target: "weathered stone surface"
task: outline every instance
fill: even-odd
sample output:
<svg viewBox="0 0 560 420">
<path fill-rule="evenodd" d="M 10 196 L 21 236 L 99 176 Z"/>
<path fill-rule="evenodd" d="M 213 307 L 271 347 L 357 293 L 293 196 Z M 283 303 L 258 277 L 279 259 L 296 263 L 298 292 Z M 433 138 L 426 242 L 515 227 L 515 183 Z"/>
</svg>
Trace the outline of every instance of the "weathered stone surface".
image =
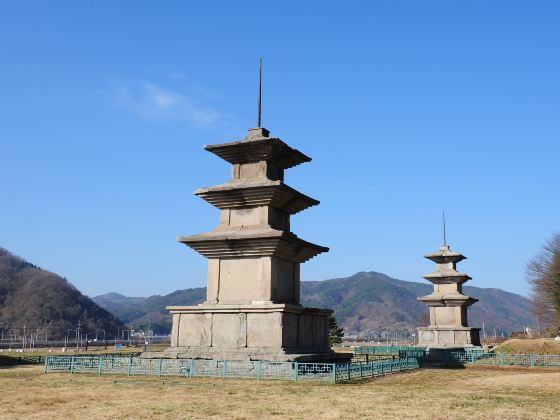
<svg viewBox="0 0 560 420">
<path fill-rule="evenodd" d="M 461 328 L 452 328 L 438 327 L 434 328 L 430 327 L 422 327 L 418 329 L 419 333 L 419 344 L 431 347 L 456 348 L 476 345 L 480 345 L 479 334 L 480 329 L 467 327 Z"/>
<path fill-rule="evenodd" d="M 237 313 L 216 313 L 212 314 L 212 347 L 218 347 L 230 349 L 233 348 L 241 348 L 246 347 L 247 341 L 247 314 L 242 312 Z"/>
<path fill-rule="evenodd" d="M 187 318 L 175 313 L 174 317 L 178 317 L 177 322 L 179 326 L 177 334 L 177 339 L 176 341 L 178 346 L 210 346 L 212 342 L 212 314 L 194 314 Z"/>
<path fill-rule="evenodd" d="M 277 304 L 261 304 L 230 305 L 224 304 L 204 304 L 187 307 L 169 307 L 179 328 L 173 330 L 172 343 L 178 343 L 166 352 L 174 352 L 185 357 L 206 358 L 210 353 L 214 359 L 226 354 L 232 357 L 239 350 L 240 356 L 235 359 L 257 359 L 265 353 L 276 355 L 274 360 L 299 360 L 306 355 L 306 360 L 311 360 L 314 354 L 323 359 L 331 353 L 328 341 L 328 324 L 327 319 L 330 311 L 303 307 L 299 305 Z"/>
<path fill-rule="evenodd" d="M 206 302 L 197 306 L 168 308 L 173 315 L 172 347 L 164 353 L 164 357 L 185 357 L 240 360 L 297 360 L 301 361 L 347 359 L 349 355 L 334 355 L 329 346 L 328 317 L 331 311 L 303 307 L 299 305 L 300 293 L 300 264 L 329 249 L 303 240 L 290 231 L 290 216 L 319 202 L 284 184 L 284 170 L 311 159 L 276 138 L 270 138 L 266 128 L 250 129 L 248 136 L 241 141 L 204 147 L 232 164 L 231 180 L 223 184 L 198 190 L 194 193 L 220 209 L 219 226 L 207 233 L 183 237 L 176 239 L 208 258 L 208 281 Z"/>
<path fill-rule="evenodd" d="M 251 313 L 247 314 L 248 325 L 247 332 L 247 347 L 254 348 L 284 348 L 284 345 L 282 331 L 283 326 L 282 321 L 282 313 L 276 312 L 278 313 Z"/>
<path fill-rule="evenodd" d="M 456 271 L 456 264 L 467 257 L 452 251 L 446 245 L 441 247 L 439 251 L 425 256 L 436 263 L 436 271 L 423 277 L 434 284 L 434 291 L 429 295 L 417 298 L 429 306 L 430 314 L 430 326 L 426 328 L 419 328 L 419 344 L 432 347 L 454 347 L 480 345 L 479 328 L 469 328 L 467 318 L 467 308 L 478 300 L 462 294 L 462 284 L 471 278 L 467 275 Z"/>
</svg>

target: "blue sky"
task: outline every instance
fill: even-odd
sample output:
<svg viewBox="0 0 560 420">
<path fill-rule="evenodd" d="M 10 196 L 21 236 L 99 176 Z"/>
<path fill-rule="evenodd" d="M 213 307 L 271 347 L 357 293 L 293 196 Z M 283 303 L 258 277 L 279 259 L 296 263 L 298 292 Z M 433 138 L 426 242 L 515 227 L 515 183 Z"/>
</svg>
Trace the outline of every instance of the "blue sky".
<svg viewBox="0 0 560 420">
<path fill-rule="evenodd" d="M 17 1 L 0 6 L 0 245 L 40 266 L 63 275 L 87 295 L 114 291 L 137 296 L 168 293 L 177 289 L 206 285 L 206 259 L 174 241 L 176 236 L 208 231 L 217 225 L 218 211 L 191 193 L 197 188 L 227 181 L 230 165 L 203 150 L 203 145 L 239 139 L 256 123 L 258 57 L 264 56 L 263 125 L 292 146 L 313 157 L 313 162 L 289 170 L 286 182 L 322 203 L 292 218 L 292 229 L 301 237 L 332 249 L 302 266 L 302 279 L 315 280 L 347 276 L 360 271 L 379 271 L 400 279 L 417 281 L 433 267 L 423 256 L 441 245 L 441 210 L 447 212 L 449 244 L 469 257 L 460 267 L 473 277 L 472 285 L 529 293 L 523 268 L 545 240 L 560 229 L 559 159 L 560 151 L 560 6 L 559 2 L 473 1 L 271 2 Z"/>
</svg>

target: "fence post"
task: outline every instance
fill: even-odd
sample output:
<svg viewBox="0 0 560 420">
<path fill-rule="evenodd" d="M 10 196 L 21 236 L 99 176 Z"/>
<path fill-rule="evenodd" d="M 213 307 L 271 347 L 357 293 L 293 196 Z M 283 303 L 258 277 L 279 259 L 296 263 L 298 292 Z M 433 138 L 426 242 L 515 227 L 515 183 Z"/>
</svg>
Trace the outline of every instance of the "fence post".
<svg viewBox="0 0 560 420">
<path fill-rule="evenodd" d="M 104 356 L 100 356 L 98 359 L 99 363 L 98 370 L 98 375 L 101 375 L 102 373 L 103 357 Z"/>
<path fill-rule="evenodd" d="M 48 368 L 48 355 L 46 358 L 45 356 L 44 372 L 46 374 L 47 374 Z"/>
<path fill-rule="evenodd" d="M 364 378 L 363 377 L 362 362 L 358 362 L 360 363 L 360 378 Z"/>
<path fill-rule="evenodd" d="M 73 356 L 75 355 L 71 356 L 71 360 L 70 373 L 73 374 L 74 370 L 74 364 L 75 356 Z"/>
<path fill-rule="evenodd" d="M 132 356 L 129 356 L 128 364 L 128 368 L 127 370 L 128 376 L 131 376 L 132 366 Z"/>
<path fill-rule="evenodd" d="M 192 378 L 194 374 L 194 359 L 191 358 L 190 360 L 189 377 Z"/>
<path fill-rule="evenodd" d="M 530 366 L 533 367 L 535 366 L 535 356 L 536 355 L 532 354 L 530 356 Z"/>
<path fill-rule="evenodd" d="M 162 362 L 162 358 L 159 358 L 158 366 L 157 369 L 157 373 L 158 377 L 161 376 Z"/>
<path fill-rule="evenodd" d="M 227 375 L 227 360 L 224 360 L 223 365 L 223 377 L 224 379 Z"/>
<path fill-rule="evenodd" d="M 351 378 L 350 373 L 350 363 L 348 363 L 346 364 L 347 372 L 347 378 L 349 382 Z"/>
<path fill-rule="evenodd" d="M 257 370 L 257 378 L 259 382 L 261 378 L 261 369 L 262 361 L 260 360 L 258 361 Z"/>
<path fill-rule="evenodd" d="M 336 363 L 333 363 L 332 366 L 332 375 L 333 377 L 332 376 L 333 383 L 337 384 L 336 383 Z"/>
<path fill-rule="evenodd" d="M 297 383 L 298 379 L 299 369 L 299 365 L 297 361 L 294 364 L 294 379 Z"/>
<path fill-rule="evenodd" d="M 470 355 L 471 361 L 471 365 L 474 365 L 474 354 L 472 351 Z"/>
</svg>

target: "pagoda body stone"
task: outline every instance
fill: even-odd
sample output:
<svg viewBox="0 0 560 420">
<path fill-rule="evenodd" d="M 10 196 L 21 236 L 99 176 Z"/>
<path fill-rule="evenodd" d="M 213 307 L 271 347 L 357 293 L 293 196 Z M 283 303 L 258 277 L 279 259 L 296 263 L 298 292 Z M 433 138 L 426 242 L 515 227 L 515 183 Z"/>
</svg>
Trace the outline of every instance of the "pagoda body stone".
<svg viewBox="0 0 560 420">
<path fill-rule="evenodd" d="M 456 270 L 457 263 L 467 258 L 466 257 L 450 250 L 449 246 L 445 245 L 440 248 L 438 252 L 426 255 L 425 257 L 436 263 L 436 270 L 422 277 L 433 283 L 434 291 L 430 294 L 417 299 L 429 306 L 430 316 L 430 326 L 419 328 L 419 345 L 446 348 L 476 346 L 480 346 L 479 328 L 472 328 L 468 326 L 467 315 L 467 308 L 479 300 L 462 294 L 462 285 L 471 279 L 468 275 L 461 273 Z"/>
<path fill-rule="evenodd" d="M 223 184 L 196 190 L 195 194 L 220 210 L 219 226 L 207 233 L 176 238 L 180 242 L 190 247 L 208 259 L 207 295 L 205 303 L 195 306 L 168 306 L 173 318 L 171 348 L 164 353 L 166 357 L 215 359 L 220 360 L 254 360 L 293 361 L 330 360 L 336 357 L 330 348 L 328 318 L 330 310 L 304 307 L 300 305 L 300 264 L 329 249 L 300 239 L 290 231 L 290 216 L 320 202 L 295 190 L 284 183 L 284 170 L 312 160 L 277 138 L 271 137 L 265 128 L 249 129 L 249 134 L 243 140 L 222 144 L 205 146 L 206 150 L 232 164 L 232 179 Z"/>
</svg>

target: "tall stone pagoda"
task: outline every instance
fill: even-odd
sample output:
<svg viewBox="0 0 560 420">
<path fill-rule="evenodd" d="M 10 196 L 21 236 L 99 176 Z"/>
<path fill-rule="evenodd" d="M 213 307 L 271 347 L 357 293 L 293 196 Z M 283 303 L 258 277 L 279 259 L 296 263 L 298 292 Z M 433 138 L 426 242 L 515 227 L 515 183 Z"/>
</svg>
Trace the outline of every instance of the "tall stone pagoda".
<svg viewBox="0 0 560 420">
<path fill-rule="evenodd" d="M 430 326 L 419 328 L 419 344 L 430 347 L 455 348 L 480 345 L 479 328 L 472 328 L 468 326 L 467 317 L 467 307 L 477 302 L 477 299 L 462 294 L 462 285 L 472 278 L 467 275 L 456 271 L 456 264 L 467 258 L 456 252 L 451 251 L 449 246 L 444 241 L 444 245 L 440 248 L 438 252 L 426 255 L 426 258 L 436 263 L 436 270 L 422 277 L 433 283 L 434 291 L 430 294 L 417 299 L 429 306 L 430 316 Z"/>
<path fill-rule="evenodd" d="M 219 226 L 207 233 L 176 238 L 208 259 L 207 295 L 205 303 L 195 306 L 168 306 L 173 318 L 171 348 L 164 353 L 168 357 L 231 360 L 257 360 L 290 361 L 330 360 L 336 356 L 330 349 L 328 317 L 332 310 L 309 308 L 300 305 L 300 264 L 323 252 L 327 252 L 328 248 L 304 241 L 290 231 L 290 216 L 320 203 L 284 184 L 284 170 L 312 160 L 278 138 L 269 136 L 269 131 L 261 127 L 250 130 L 244 140 L 205 146 L 206 150 L 232 164 L 232 179 L 223 184 L 196 190 L 195 194 L 221 210 Z"/>
</svg>

